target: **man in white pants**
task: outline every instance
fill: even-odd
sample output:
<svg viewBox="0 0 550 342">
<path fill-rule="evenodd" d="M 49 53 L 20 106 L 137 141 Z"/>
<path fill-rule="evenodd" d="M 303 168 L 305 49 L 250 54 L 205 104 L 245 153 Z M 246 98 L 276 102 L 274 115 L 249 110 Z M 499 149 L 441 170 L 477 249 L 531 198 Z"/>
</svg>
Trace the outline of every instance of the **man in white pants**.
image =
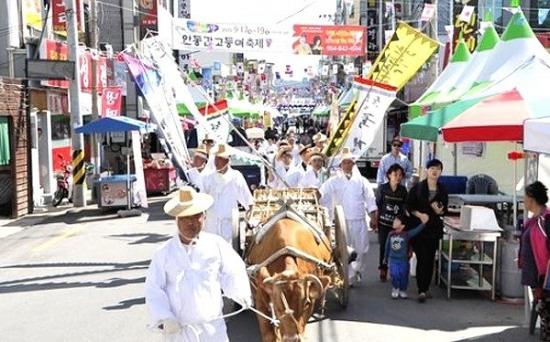
<svg viewBox="0 0 550 342">
<path fill-rule="evenodd" d="M 209 195 L 197 192 L 189 186 L 180 188 L 178 195 L 165 204 L 164 210 L 167 214 L 176 218 L 177 230 L 172 238 L 155 252 L 150 265 L 145 283 L 145 296 L 146 304 L 151 320 L 151 327 L 161 330 L 165 337 L 165 341 L 196 341 L 200 342 L 215 341 L 229 341 L 224 320 L 222 316 L 222 293 L 247 308 L 251 307 L 252 300 L 250 286 L 245 264 L 236 252 L 219 236 L 202 232 L 204 221 L 204 212 L 213 204 L 213 198 Z"/>
<path fill-rule="evenodd" d="M 357 254 L 357 259 L 350 264 L 350 281 L 359 283 L 366 266 L 365 259 L 369 247 L 368 226 L 365 213 L 369 212 L 371 228 L 375 229 L 377 223 L 375 219 L 377 211 L 376 201 L 374 193 L 368 180 L 357 172 L 352 172 L 355 165 L 355 160 L 349 149 L 345 147 L 340 155 L 341 169 L 338 173 L 327 180 L 320 188 L 321 198 L 321 203 L 332 211 L 336 205 L 342 205 L 346 223 L 347 243 L 353 248 Z M 334 206 L 329 205 L 331 199 Z"/>
<path fill-rule="evenodd" d="M 238 207 L 239 202 L 247 211 L 253 202 L 253 198 L 243 175 L 238 171 L 231 168 L 229 164 L 230 153 L 226 144 L 219 144 L 215 153 L 213 154 L 215 167 L 215 171 L 203 176 L 202 181 L 202 191 L 214 197 L 214 204 L 206 213 L 205 231 L 222 236 L 225 240 L 231 243 L 233 238 L 232 225 L 232 210 Z"/>
</svg>

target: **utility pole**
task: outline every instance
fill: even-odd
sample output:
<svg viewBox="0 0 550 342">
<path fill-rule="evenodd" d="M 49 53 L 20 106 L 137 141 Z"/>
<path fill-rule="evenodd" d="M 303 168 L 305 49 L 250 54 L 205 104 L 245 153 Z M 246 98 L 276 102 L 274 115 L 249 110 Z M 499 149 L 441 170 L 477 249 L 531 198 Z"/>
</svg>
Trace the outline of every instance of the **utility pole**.
<svg viewBox="0 0 550 342">
<path fill-rule="evenodd" d="M 66 7 L 67 29 L 67 39 L 69 50 L 69 61 L 74 62 L 74 77 L 70 84 L 71 125 L 72 143 L 73 190 L 72 197 L 75 207 L 86 207 L 86 200 L 83 185 L 85 176 L 84 159 L 84 143 L 83 134 L 75 134 L 75 128 L 82 125 L 83 121 L 80 111 L 80 98 L 81 88 L 79 74 L 80 76 L 80 70 L 78 62 L 78 47 L 77 12 L 75 0 L 65 0 Z"/>
<path fill-rule="evenodd" d="M 99 119 L 98 98 L 98 69 L 97 71 L 98 62 L 97 58 L 92 58 L 91 64 L 92 84 L 92 121 Z M 97 12 L 97 4 L 96 0 L 90 0 L 90 32 L 91 48 L 98 51 L 98 35 Z M 100 172 L 100 149 L 97 135 L 93 134 L 91 138 L 92 147 L 91 150 L 91 159 L 94 166 L 94 173 L 99 176 Z"/>
</svg>

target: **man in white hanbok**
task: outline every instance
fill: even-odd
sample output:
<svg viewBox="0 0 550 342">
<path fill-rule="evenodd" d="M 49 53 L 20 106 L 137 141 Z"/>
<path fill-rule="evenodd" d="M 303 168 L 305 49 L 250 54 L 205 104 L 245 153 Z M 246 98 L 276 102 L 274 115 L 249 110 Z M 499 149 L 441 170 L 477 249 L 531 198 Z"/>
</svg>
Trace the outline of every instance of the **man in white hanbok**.
<svg viewBox="0 0 550 342">
<path fill-rule="evenodd" d="M 302 176 L 303 172 L 300 167 L 296 166 L 293 162 L 292 150 L 290 146 L 281 146 L 278 153 L 276 158 L 278 162 L 277 162 L 275 167 L 275 171 L 279 177 L 277 177 L 270 172 L 269 179 L 269 185 L 273 188 L 278 189 L 293 188 L 298 187 Z"/>
<path fill-rule="evenodd" d="M 216 171 L 206 174 L 202 179 L 202 191 L 214 197 L 214 204 L 206 213 L 205 231 L 222 236 L 227 242 L 232 243 L 234 235 L 232 224 L 232 211 L 237 208 L 240 203 L 246 211 L 253 204 L 253 198 L 243 175 L 238 171 L 231 168 L 229 164 L 230 155 L 226 144 L 219 144 L 217 149 L 213 156 Z"/>
<path fill-rule="evenodd" d="M 310 155 L 308 160 L 309 164 L 308 170 L 304 173 L 299 183 L 299 187 L 304 188 L 315 188 L 319 189 L 324 181 L 326 180 L 326 170 L 323 166 L 324 162 L 324 156 L 318 149 L 313 149 Z"/>
<path fill-rule="evenodd" d="M 196 186 L 200 189 L 202 189 L 202 176 L 208 172 L 206 166 L 208 159 L 208 153 L 206 149 L 205 145 L 201 144 L 196 149 L 191 162 L 191 167 L 187 172 L 189 184 L 190 183 Z"/>
<path fill-rule="evenodd" d="M 347 231 L 347 238 L 348 246 L 351 246 L 357 254 L 357 259 L 350 264 L 350 281 L 360 282 L 362 274 L 365 270 L 366 263 L 365 262 L 367 252 L 369 248 L 368 226 L 366 218 L 366 212 L 370 217 L 370 224 L 371 228 L 375 229 L 377 224 L 376 219 L 377 209 L 375 196 L 369 181 L 357 172 L 353 172 L 353 168 L 355 164 L 355 160 L 348 147 L 344 147 L 340 159 L 341 172 L 328 179 L 320 188 L 321 198 L 321 204 L 325 205 L 329 210 L 334 211 L 334 206 L 339 205 L 343 207 Z"/>
<path fill-rule="evenodd" d="M 223 304 L 222 293 L 247 308 L 251 306 L 252 298 L 245 264 L 235 251 L 221 237 L 201 231 L 204 224 L 204 212 L 213 204 L 213 198 L 207 194 L 197 193 L 190 187 L 182 187 L 177 196 L 165 204 L 164 210 L 167 214 L 176 218 L 178 230 L 174 237 L 156 251 L 150 265 L 145 283 L 145 293 L 146 305 L 151 318 L 151 327 L 162 331 L 166 341 L 196 342 L 229 341 L 222 313 Z"/>
</svg>

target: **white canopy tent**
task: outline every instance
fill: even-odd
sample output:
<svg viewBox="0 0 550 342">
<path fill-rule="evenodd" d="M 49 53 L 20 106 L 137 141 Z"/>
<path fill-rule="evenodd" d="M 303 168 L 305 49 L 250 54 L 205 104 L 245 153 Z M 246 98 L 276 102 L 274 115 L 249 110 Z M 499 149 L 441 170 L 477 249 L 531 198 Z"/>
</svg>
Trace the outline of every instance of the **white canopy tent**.
<svg viewBox="0 0 550 342">
<path fill-rule="evenodd" d="M 550 116 L 548 117 L 538 118 L 525 120 L 524 125 L 524 150 L 528 151 L 533 152 L 541 153 L 550 155 Z"/>
</svg>

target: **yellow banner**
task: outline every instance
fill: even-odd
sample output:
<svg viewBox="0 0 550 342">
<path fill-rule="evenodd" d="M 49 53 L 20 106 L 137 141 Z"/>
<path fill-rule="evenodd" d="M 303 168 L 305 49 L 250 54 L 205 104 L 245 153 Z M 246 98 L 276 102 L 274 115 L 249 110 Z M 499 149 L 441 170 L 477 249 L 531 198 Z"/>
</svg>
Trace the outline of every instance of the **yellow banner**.
<svg viewBox="0 0 550 342">
<path fill-rule="evenodd" d="M 439 48 L 439 43 L 405 23 L 400 22 L 394 34 L 374 63 L 368 78 L 376 82 L 393 86 L 399 91 L 417 72 L 420 68 L 432 55 Z"/>
<path fill-rule="evenodd" d="M 42 27 L 41 3 L 41 0 L 23 0 L 23 7 L 24 17 L 27 25 L 33 27 L 37 29 L 41 29 Z"/>
<path fill-rule="evenodd" d="M 325 148 L 323 152 L 328 158 L 338 153 L 351 127 L 355 117 L 357 104 L 357 99 L 354 99 L 351 103 L 345 114 L 341 119 L 333 135 L 329 139 L 328 143 Z"/>
</svg>

